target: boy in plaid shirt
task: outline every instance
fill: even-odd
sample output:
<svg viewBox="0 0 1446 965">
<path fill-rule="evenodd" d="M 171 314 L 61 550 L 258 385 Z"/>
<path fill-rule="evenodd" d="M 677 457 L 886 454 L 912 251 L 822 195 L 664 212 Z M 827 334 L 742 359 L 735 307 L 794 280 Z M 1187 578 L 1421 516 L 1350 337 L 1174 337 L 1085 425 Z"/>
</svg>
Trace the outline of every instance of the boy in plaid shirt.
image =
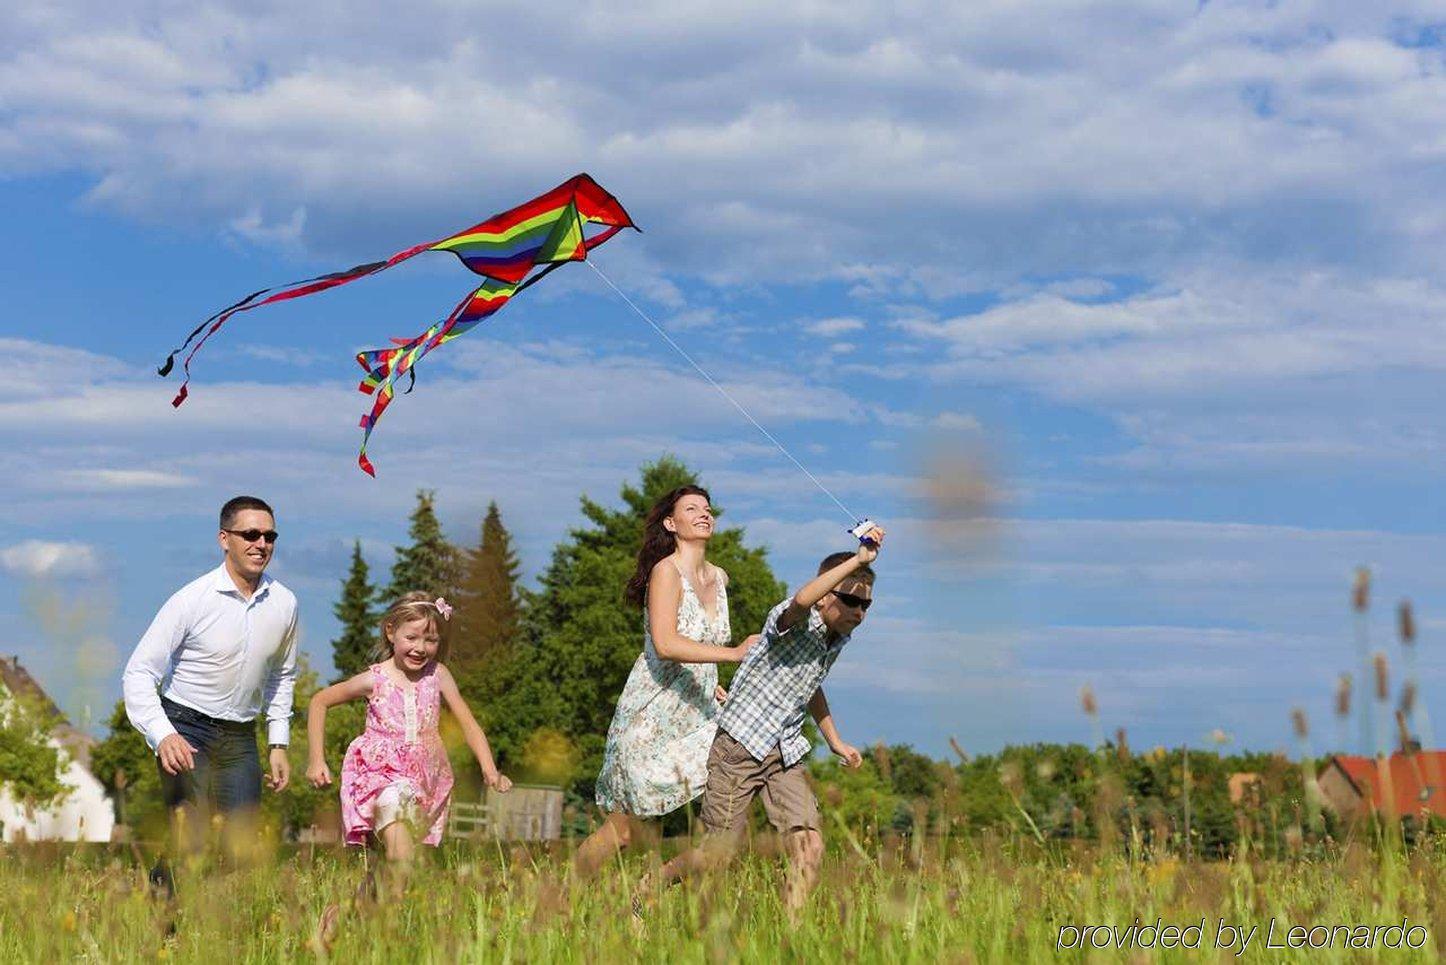
<svg viewBox="0 0 1446 965">
<path fill-rule="evenodd" d="M 708 776 L 700 814 L 707 836 L 702 846 L 681 854 L 662 869 L 661 878 L 670 883 L 698 870 L 719 867 L 729 860 L 745 827 L 753 796 L 761 794 L 770 823 L 783 836 L 790 866 L 783 897 L 791 914 L 799 910 L 817 881 L 823 847 L 817 803 L 806 778 L 804 762 L 810 748 L 801 731 L 805 710 L 812 716 L 831 750 L 850 768 L 861 765 L 861 752 L 841 739 L 820 685 L 871 604 L 877 545 L 862 544 L 856 552 L 831 554 L 822 561 L 815 578 L 770 612 L 759 640 L 740 666 L 719 717 L 718 731 L 709 755 Z M 635 898 L 634 910 L 641 914 L 641 902 Z"/>
</svg>

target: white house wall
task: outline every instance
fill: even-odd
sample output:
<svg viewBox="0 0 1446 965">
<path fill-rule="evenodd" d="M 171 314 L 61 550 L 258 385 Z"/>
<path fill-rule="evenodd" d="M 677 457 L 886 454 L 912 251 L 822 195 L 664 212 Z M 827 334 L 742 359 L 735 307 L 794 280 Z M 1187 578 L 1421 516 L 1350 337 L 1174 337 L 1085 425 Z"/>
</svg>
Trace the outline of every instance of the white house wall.
<svg viewBox="0 0 1446 965">
<path fill-rule="evenodd" d="M 60 749 L 68 763 L 61 777 L 62 782 L 72 790 L 63 801 L 52 807 L 35 810 L 30 814 L 12 797 L 8 789 L 0 789 L 0 821 L 3 825 L 3 841 L 9 843 L 19 839 L 106 842 L 110 840 L 114 823 L 114 811 L 112 803 L 99 780 L 65 751 L 58 742 L 52 739 L 50 745 Z"/>
</svg>

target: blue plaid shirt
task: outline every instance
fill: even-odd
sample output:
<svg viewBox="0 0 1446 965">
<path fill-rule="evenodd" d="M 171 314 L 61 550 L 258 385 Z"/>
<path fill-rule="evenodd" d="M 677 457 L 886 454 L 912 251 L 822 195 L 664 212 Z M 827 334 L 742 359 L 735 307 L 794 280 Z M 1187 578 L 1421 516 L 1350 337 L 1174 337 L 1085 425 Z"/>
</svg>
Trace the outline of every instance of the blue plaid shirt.
<svg viewBox="0 0 1446 965">
<path fill-rule="evenodd" d="M 828 643 L 829 632 L 815 608 L 810 608 L 807 618 L 782 631 L 776 624 L 791 600 L 785 600 L 770 611 L 758 643 L 752 648 L 735 674 L 717 726 L 738 741 L 759 762 L 777 748 L 785 766 L 792 766 L 807 755 L 811 747 L 800 731 L 809 701 L 820 686 L 849 638 L 843 635 Z"/>
</svg>

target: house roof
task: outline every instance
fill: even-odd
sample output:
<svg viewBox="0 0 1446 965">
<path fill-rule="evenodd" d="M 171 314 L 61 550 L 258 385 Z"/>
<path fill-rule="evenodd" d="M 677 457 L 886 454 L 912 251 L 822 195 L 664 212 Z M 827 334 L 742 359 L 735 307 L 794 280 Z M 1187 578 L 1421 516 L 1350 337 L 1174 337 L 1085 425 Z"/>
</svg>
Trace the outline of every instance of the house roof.
<svg viewBox="0 0 1446 965">
<path fill-rule="evenodd" d="M 1423 808 L 1437 815 L 1446 816 L 1446 751 L 1419 751 L 1411 754 L 1394 753 L 1388 759 L 1386 768 L 1379 768 L 1377 760 L 1361 756 L 1337 755 L 1328 762 L 1327 768 L 1337 768 L 1346 778 L 1352 787 L 1373 809 L 1388 810 L 1399 816 L 1419 813 Z M 1388 794 L 1385 785 L 1387 775 L 1390 781 Z"/>
<path fill-rule="evenodd" d="M 94 738 L 70 724 L 53 700 L 33 677 L 20 663 L 18 656 L 0 657 L 0 682 L 8 692 L 38 702 L 42 710 L 52 717 L 55 722 L 50 733 L 85 766 L 89 768 L 91 747 L 96 743 Z"/>
</svg>

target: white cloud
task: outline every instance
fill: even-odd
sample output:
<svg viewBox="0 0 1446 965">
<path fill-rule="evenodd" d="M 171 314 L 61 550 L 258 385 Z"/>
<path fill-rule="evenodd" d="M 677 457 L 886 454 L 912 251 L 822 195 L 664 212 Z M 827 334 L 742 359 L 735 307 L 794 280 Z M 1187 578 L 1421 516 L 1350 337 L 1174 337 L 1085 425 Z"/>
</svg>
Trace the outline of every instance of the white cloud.
<svg viewBox="0 0 1446 965">
<path fill-rule="evenodd" d="M 193 478 L 163 471 L 144 469 L 73 469 L 57 471 L 55 475 L 59 485 L 67 489 L 90 491 L 173 489 L 187 487 L 196 483 Z"/>
<path fill-rule="evenodd" d="M 136 370 L 117 359 L 76 348 L 27 339 L 0 337 L 0 353 L 18 362 L 11 367 L 10 397 L 75 394 L 94 381 L 136 374 Z"/>
<path fill-rule="evenodd" d="M 834 317 L 810 322 L 803 327 L 806 331 L 812 334 L 831 338 L 851 332 L 855 332 L 863 330 L 865 326 L 862 320 L 852 317 Z"/>
<path fill-rule="evenodd" d="M 676 330 L 687 330 L 710 327 L 720 323 L 720 313 L 716 308 L 708 307 L 700 307 L 686 310 L 673 315 L 668 318 L 666 328 Z"/>
<path fill-rule="evenodd" d="M 282 248 L 297 248 L 302 240 L 306 216 L 305 208 L 296 207 L 285 221 L 267 223 L 258 209 L 252 209 L 245 214 L 232 219 L 228 227 L 239 236 L 254 243 Z"/>
<path fill-rule="evenodd" d="M 314 365 L 325 360 L 325 356 L 320 352 L 297 347 L 251 343 L 241 343 L 229 346 L 223 343 L 214 347 L 208 346 L 215 356 L 230 354 L 277 364 L 304 367 Z"/>
<path fill-rule="evenodd" d="M 471 345 L 458 341 L 412 396 L 398 396 L 368 448 L 383 480 L 374 485 L 354 467 L 360 435 L 353 420 L 370 402 L 349 383 L 256 384 L 224 380 L 231 370 L 250 368 L 217 353 L 179 411 L 168 405 L 175 384 L 89 356 L 99 376 L 72 384 L 61 378 L 29 395 L 0 402 L 0 471 L 15 484 L 0 517 L 22 522 L 91 520 L 99 509 L 93 494 L 105 493 L 104 515 L 205 512 L 241 478 L 258 491 L 289 494 L 286 514 L 400 511 L 418 485 L 439 490 L 465 516 L 485 508 L 488 493 L 512 492 L 520 478 L 529 480 L 518 507 L 552 518 L 582 491 L 606 497 L 642 463 L 672 451 L 706 471 L 724 503 L 805 496 L 814 490 L 712 387 L 670 360 L 606 354 L 563 342 L 511 345 L 494 341 Z M 795 371 L 755 365 L 745 369 L 719 365 L 716 375 L 749 410 L 803 453 L 809 426 L 873 424 L 876 415 L 839 389 L 811 382 Z M 901 485 L 888 460 L 876 459 L 870 473 L 819 472 L 830 486 L 845 494 Z M 51 346 L 11 339 L 11 358 L 22 369 L 55 353 Z M 237 413 L 245 411 L 249 425 L 271 427 L 265 432 L 237 432 Z M 337 486 L 338 473 L 355 485 Z"/>
<path fill-rule="evenodd" d="M 83 2 L 58 11 L 22 1 L 0 27 L 12 57 L 0 72 L 0 166 L 11 172 L 80 171 L 97 179 L 93 201 L 153 217 L 196 219 L 264 239 L 370 255 L 398 237 L 434 233 L 457 219 L 456 198 L 479 197 L 491 208 L 568 175 L 580 159 L 632 206 L 656 243 L 647 247 L 667 267 L 738 280 L 870 274 L 875 284 L 961 291 L 1030 274 L 1094 277 L 1142 262 L 1177 265 L 1223 249 L 1295 261 L 1303 251 L 1349 262 L 1386 255 L 1422 268 L 1437 263 L 1446 228 L 1440 181 L 1446 78 L 1438 51 L 1394 42 L 1436 15 L 1404 2 L 1364 10 L 1326 1 L 1289 5 L 1123 3 L 898 8 L 878 2 L 787 10 L 751 3 L 717 16 L 698 5 L 643 4 L 635 17 L 600 16 L 586 5 L 563 4 L 544 20 L 521 8 L 375 7 L 337 31 L 330 8 L 262 7 L 240 2 L 175 11 L 151 1 L 124 8 Z M 324 50 L 303 40 L 327 31 Z"/>
<path fill-rule="evenodd" d="M 1436 335 L 1446 304 L 1446 288 L 1424 279 L 1384 275 L 1366 278 L 1342 271 L 1285 272 L 1243 263 L 1228 271 L 1203 265 L 1171 285 L 1104 302 L 1082 302 L 1049 293 L 1034 293 L 972 313 L 940 319 L 924 305 L 895 305 L 893 326 L 938 352 L 932 361 L 883 362 L 875 372 L 903 382 L 925 377 L 939 385 L 986 383 L 1024 389 L 1058 403 L 1086 407 L 1112 418 L 1129 445 L 1126 451 L 1093 454 L 1092 461 L 1123 473 L 1174 474 L 1276 471 L 1288 468 L 1336 473 L 1366 466 L 1440 465 L 1446 450 L 1428 401 L 1446 368 L 1446 347 Z"/>
<path fill-rule="evenodd" d="M 947 430 L 976 432 L 982 430 L 982 425 L 976 417 L 969 413 L 951 412 L 941 412 L 931 420 L 931 425 L 937 428 Z"/>
<path fill-rule="evenodd" d="M 99 570 L 99 554 L 93 546 L 84 543 L 29 540 L 0 549 L 0 565 L 11 574 L 33 578 L 80 576 L 91 575 Z"/>
<path fill-rule="evenodd" d="M 749 4 L 718 17 L 695 6 L 644 5 L 645 16 L 601 19 L 587 6 L 558 7 L 561 31 L 520 10 L 492 8 L 485 26 L 447 2 L 352 22 L 321 51 L 297 40 L 330 23 L 325 12 L 234 3 L 187 10 L 22 3 L 0 29 L 16 56 L 0 70 L 0 171 L 78 171 L 97 180 L 89 200 L 146 217 L 197 223 L 262 244 L 365 258 L 481 214 L 457 209 L 459 196 L 493 209 L 571 174 L 578 157 L 629 205 L 648 233 L 608 246 L 606 260 L 624 286 L 665 307 L 678 330 L 725 329 L 723 302 L 741 287 L 820 277 L 855 285 L 863 298 L 921 302 L 897 321 L 906 338 L 836 342 L 835 356 L 927 351 L 893 370 L 902 377 L 1020 386 L 1059 401 L 1104 409 L 1130 432 L 1142 400 L 1181 399 L 1231 386 L 1242 400 L 1271 386 L 1295 387 L 1302 414 L 1316 411 L 1313 380 L 1396 369 L 1439 372 L 1446 362 L 1434 333 L 1446 296 L 1431 279 L 1446 250 L 1446 138 L 1446 75 L 1439 49 L 1402 43 L 1435 17 L 1427 6 L 1400 2 L 1367 11 L 1329 1 L 1282 6 L 1110 2 L 904 11 L 868 1 L 840 11 Z M 1343 440 L 1304 433 L 1252 434 L 1234 417 L 1217 420 L 1216 436 L 1171 422 L 1168 404 L 1130 459 L 1166 472 L 1246 454 L 1248 463 L 1294 453 L 1371 453 L 1379 439 L 1419 437 L 1421 422 Z M 804 328 L 827 339 L 869 330 L 847 309 Z M 730 287 L 685 298 L 677 280 L 692 274 Z M 967 314 L 947 303 L 960 295 L 998 295 L 970 301 Z M 591 56 L 609 49 L 615 70 Z"/>
</svg>

